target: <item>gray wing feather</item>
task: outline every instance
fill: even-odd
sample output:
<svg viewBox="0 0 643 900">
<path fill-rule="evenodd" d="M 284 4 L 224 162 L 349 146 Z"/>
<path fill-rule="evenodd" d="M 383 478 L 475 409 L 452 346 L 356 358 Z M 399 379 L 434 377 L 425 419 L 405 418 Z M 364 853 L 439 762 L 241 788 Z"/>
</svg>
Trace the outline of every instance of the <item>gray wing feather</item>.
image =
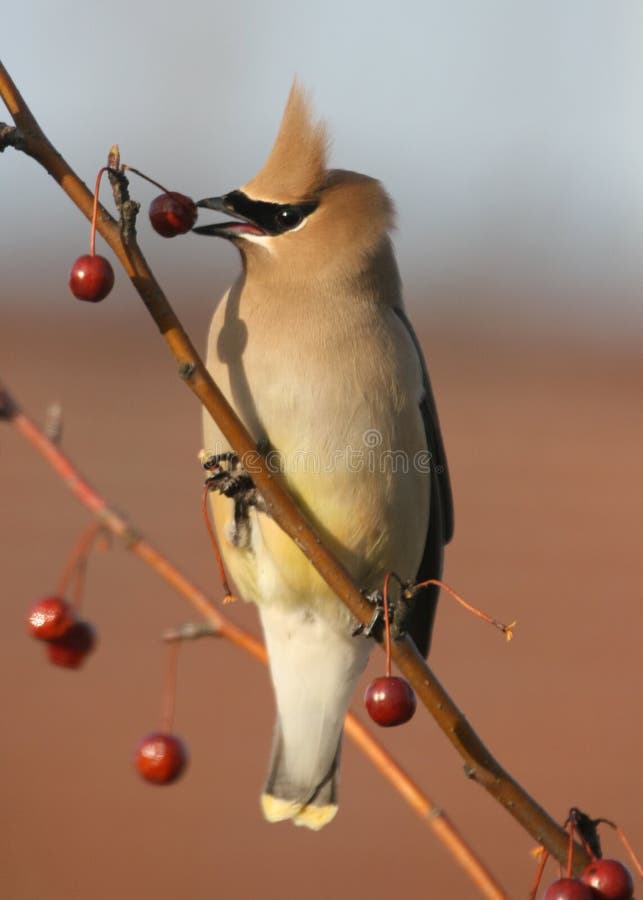
<svg viewBox="0 0 643 900">
<path fill-rule="evenodd" d="M 454 527 L 453 501 L 447 462 L 436 407 L 424 358 L 416 334 L 404 311 L 396 307 L 395 312 L 406 328 L 413 343 L 422 369 L 424 392 L 420 407 L 425 429 L 428 450 L 431 454 L 430 477 L 431 481 L 430 498 L 430 511 L 423 556 L 415 580 L 419 582 L 431 579 L 439 579 L 442 573 L 444 545 L 452 539 Z M 428 653 L 439 590 L 434 585 L 420 590 L 417 594 L 407 622 L 407 629 L 418 649 L 425 657 Z"/>
</svg>

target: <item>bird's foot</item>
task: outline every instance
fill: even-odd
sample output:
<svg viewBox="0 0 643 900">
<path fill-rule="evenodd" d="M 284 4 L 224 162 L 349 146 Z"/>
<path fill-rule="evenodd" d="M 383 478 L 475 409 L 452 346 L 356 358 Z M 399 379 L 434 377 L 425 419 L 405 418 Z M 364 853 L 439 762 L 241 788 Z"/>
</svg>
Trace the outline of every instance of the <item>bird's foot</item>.
<svg viewBox="0 0 643 900">
<path fill-rule="evenodd" d="M 352 633 L 353 638 L 360 635 L 367 637 L 378 636 L 381 632 L 384 620 L 384 613 L 383 596 L 381 591 L 377 590 L 369 593 L 365 591 L 362 592 L 366 600 L 370 603 L 373 608 L 373 613 L 371 619 L 368 624 L 361 623 L 356 627 Z"/>
<path fill-rule="evenodd" d="M 390 634 L 393 640 L 400 640 L 406 635 L 406 624 L 409 614 L 409 603 L 412 596 L 408 589 L 408 585 L 404 583 L 398 599 L 387 597 L 389 624 Z M 383 594 L 381 589 L 369 592 L 363 592 L 365 598 L 373 608 L 373 616 L 367 625 L 361 624 L 353 631 L 353 636 L 362 635 L 369 637 L 381 638 L 385 622 L 385 611 Z"/>
<path fill-rule="evenodd" d="M 234 500 L 236 505 L 246 510 L 251 506 L 264 513 L 268 510 L 265 502 L 254 484 L 251 477 L 242 467 L 237 455 L 232 452 L 213 454 L 206 450 L 202 450 L 198 455 L 202 466 L 207 472 L 205 483 L 208 488 Z"/>
</svg>

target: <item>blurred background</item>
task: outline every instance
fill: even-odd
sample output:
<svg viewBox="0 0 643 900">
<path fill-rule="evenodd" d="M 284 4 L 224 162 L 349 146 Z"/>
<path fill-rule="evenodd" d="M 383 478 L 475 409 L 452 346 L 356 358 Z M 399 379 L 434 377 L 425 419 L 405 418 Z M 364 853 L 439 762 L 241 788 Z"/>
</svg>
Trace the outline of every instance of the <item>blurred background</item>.
<svg viewBox="0 0 643 900">
<path fill-rule="evenodd" d="M 433 667 L 494 753 L 552 814 L 563 821 L 571 804 L 619 821 L 642 851 L 640 655 L 643 422 L 641 418 L 643 310 L 643 116 L 642 7 L 635 2 L 369 2 L 306 4 L 281 2 L 83 3 L 26 0 L 3 12 L 1 56 L 49 137 L 89 186 L 115 141 L 125 162 L 196 198 L 233 190 L 256 173 L 270 149 L 293 75 L 298 73 L 333 135 L 332 164 L 380 177 L 398 205 L 396 244 L 410 312 L 426 353 L 439 406 L 455 490 L 456 532 L 444 576 L 457 590 L 502 620 L 520 620 L 512 645 L 443 600 L 432 655 Z M 181 652 L 177 729 L 191 745 L 192 765 L 183 782 L 163 791 L 136 781 L 130 758 L 138 738 L 159 724 L 164 657 L 159 637 L 165 627 L 191 617 L 188 607 L 120 548 L 95 556 L 89 571 L 87 612 L 100 630 L 101 646 L 80 673 L 53 669 L 24 634 L 24 612 L 33 600 L 52 590 L 71 544 L 88 517 L 10 428 L 0 429 L 0 550 L 6 613 L 0 636 L 0 697 L 5 720 L 1 773 L 0 883 L 11 900 L 130 896 L 211 898 L 355 897 L 474 897 L 476 892 L 433 837 L 353 748 L 345 746 L 340 816 L 320 835 L 262 823 L 257 803 L 270 743 L 272 700 L 266 673 L 231 647 L 204 641 Z M 98 488 L 195 579 L 217 596 L 214 566 L 199 517 L 199 409 L 175 376 L 173 363 L 124 276 L 101 306 L 77 303 L 66 289 L 69 267 L 88 248 L 89 226 L 45 172 L 10 149 L 0 157 L 0 376 L 37 419 L 55 399 L 65 410 L 64 447 Z M 463 777 L 460 762 L 428 716 L 418 714 L 410 726 L 380 736 L 437 804 L 446 808 L 513 897 L 526 896 L 533 872 L 532 842 L 490 798 Z M 239 268 L 236 250 L 225 243 L 192 237 L 166 242 L 139 217 L 141 247 L 200 349 L 215 302 Z M 255 612 L 239 603 L 229 614 L 256 632 Z M 133 179 L 133 193 L 145 206 L 156 190 Z M 365 683 L 383 664 L 375 653 Z M 608 835 L 607 855 L 622 854 Z"/>
</svg>

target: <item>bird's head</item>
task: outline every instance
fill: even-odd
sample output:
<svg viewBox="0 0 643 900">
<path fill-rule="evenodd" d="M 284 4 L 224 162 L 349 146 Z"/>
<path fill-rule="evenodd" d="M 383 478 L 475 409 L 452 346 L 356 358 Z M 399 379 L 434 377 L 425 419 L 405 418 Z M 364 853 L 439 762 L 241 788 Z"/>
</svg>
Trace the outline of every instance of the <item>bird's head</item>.
<svg viewBox="0 0 643 900">
<path fill-rule="evenodd" d="M 325 126 L 313 119 L 306 96 L 296 79 L 290 93 L 277 137 L 267 161 L 259 173 L 242 187 L 219 197 L 200 200 L 196 205 L 227 214 L 232 220 L 194 228 L 197 234 L 223 237 L 236 244 L 249 268 L 269 278 L 296 280 L 313 276 L 327 278 L 356 275 L 366 267 L 369 259 L 386 240 L 394 218 L 393 204 L 378 180 L 354 172 L 326 169 L 327 139 Z"/>
</svg>

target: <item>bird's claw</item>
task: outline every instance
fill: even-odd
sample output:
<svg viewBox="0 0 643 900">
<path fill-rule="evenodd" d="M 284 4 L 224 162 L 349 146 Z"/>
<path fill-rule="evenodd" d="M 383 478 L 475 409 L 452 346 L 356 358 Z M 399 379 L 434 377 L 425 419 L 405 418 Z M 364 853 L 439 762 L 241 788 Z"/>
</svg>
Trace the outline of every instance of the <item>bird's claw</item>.
<svg viewBox="0 0 643 900">
<path fill-rule="evenodd" d="M 370 621 L 366 624 L 360 623 L 353 632 L 351 636 L 357 636 L 362 635 L 366 637 L 372 637 L 382 628 L 384 621 L 384 609 L 383 596 L 381 590 L 377 590 L 370 592 L 363 592 L 366 600 L 370 603 L 373 608 L 373 613 Z M 389 599 L 389 613 L 391 608 L 391 603 Z"/>
<path fill-rule="evenodd" d="M 368 624 L 360 626 L 357 631 L 367 637 L 373 636 L 376 630 L 384 620 L 384 611 L 383 596 L 381 591 L 377 590 L 365 594 L 366 598 L 370 604 L 374 607 L 372 617 Z"/>
<path fill-rule="evenodd" d="M 202 450 L 199 455 L 200 463 L 207 473 L 205 484 L 210 490 L 214 490 L 229 498 L 234 500 L 236 504 L 246 509 L 252 506 L 262 512 L 266 511 L 265 503 L 250 476 L 242 467 L 237 456 L 234 452 L 227 452 L 216 454 L 211 454 L 206 450 Z"/>
<path fill-rule="evenodd" d="M 377 636 L 377 632 L 382 629 L 385 621 L 383 593 L 379 589 L 368 593 L 364 592 L 365 599 L 373 606 L 373 614 L 368 624 L 359 624 L 353 632 L 353 636 L 363 635 L 367 637 Z M 389 595 L 387 599 L 389 620 L 389 626 L 391 637 L 395 640 L 400 640 L 406 633 L 405 626 L 409 610 L 409 597 L 403 591 L 400 600 L 395 600 Z"/>
</svg>

